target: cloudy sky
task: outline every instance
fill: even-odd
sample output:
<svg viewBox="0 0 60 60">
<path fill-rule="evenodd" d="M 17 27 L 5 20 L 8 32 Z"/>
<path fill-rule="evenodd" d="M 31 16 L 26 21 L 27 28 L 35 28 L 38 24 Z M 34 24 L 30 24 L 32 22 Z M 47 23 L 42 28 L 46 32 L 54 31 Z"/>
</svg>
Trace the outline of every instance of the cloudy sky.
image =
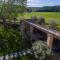
<svg viewBox="0 0 60 60">
<path fill-rule="evenodd" d="M 32 7 L 36 7 L 49 6 L 60 5 L 60 0 L 28 0 L 27 3 L 27 5 Z"/>
</svg>

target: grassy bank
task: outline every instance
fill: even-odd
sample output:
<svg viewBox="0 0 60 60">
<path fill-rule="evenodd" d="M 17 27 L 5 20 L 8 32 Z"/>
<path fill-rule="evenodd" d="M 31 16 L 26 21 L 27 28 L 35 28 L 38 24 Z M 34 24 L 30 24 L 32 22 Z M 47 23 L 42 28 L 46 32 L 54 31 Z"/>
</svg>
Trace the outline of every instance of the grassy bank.
<svg viewBox="0 0 60 60">
<path fill-rule="evenodd" d="M 31 12 L 29 13 L 25 13 L 24 18 L 29 19 L 27 18 L 31 18 L 31 16 L 37 16 L 38 18 L 42 16 L 45 17 L 47 23 L 48 21 L 53 19 L 54 20 L 58 23 L 60 24 L 60 12 Z"/>
</svg>

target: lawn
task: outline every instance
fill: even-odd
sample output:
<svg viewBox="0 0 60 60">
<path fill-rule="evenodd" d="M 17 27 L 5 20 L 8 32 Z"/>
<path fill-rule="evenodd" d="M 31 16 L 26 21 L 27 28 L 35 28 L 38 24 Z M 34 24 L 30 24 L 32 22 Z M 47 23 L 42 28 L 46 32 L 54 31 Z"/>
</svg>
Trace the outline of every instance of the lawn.
<svg viewBox="0 0 60 60">
<path fill-rule="evenodd" d="M 42 16 L 43 17 L 45 17 L 47 23 L 49 20 L 54 20 L 58 23 L 60 24 L 60 12 L 28 12 L 30 13 L 25 13 L 24 18 L 26 18 L 27 19 L 32 17 L 30 16 L 37 16 L 38 18 Z"/>
</svg>

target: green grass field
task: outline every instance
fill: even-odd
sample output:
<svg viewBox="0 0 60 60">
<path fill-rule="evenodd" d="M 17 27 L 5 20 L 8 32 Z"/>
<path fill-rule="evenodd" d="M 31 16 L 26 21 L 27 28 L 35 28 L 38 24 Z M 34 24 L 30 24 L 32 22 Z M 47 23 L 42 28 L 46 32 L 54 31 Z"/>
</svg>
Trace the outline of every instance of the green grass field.
<svg viewBox="0 0 60 60">
<path fill-rule="evenodd" d="M 43 17 L 45 17 L 47 23 L 49 20 L 54 20 L 58 23 L 60 24 L 60 12 L 31 12 L 29 13 L 25 13 L 24 18 L 29 19 L 27 18 L 31 18 L 31 16 L 37 16 L 38 18 L 42 16 Z"/>
</svg>

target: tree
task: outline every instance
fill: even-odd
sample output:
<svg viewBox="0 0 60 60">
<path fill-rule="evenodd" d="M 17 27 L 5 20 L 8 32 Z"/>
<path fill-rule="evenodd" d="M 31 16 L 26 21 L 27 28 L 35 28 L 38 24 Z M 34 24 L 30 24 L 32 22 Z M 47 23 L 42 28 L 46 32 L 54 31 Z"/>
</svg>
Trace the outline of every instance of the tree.
<svg viewBox="0 0 60 60">
<path fill-rule="evenodd" d="M 4 0 L 1 6 L 0 13 L 0 18 L 4 18 L 11 19 L 18 17 L 19 13 L 18 15 L 19 12 L 22 16 L 23 14 L 26 10 L 26 1 L 28 0 L 6 0 L 8 1 Z"/>
<path fill-rule="evenodd" d="M 50 49 L 46 46 L 48 45 L 45 45 L 42 41 L 38 41 L 34 43 L 33 42 L 32 49 L 34 53 L 34 56 L 39 60 L 49 60 L 47 59 L 51 56 L 51 52 Z"/>
<path fill-rule="evenodd" d="M 15 54 L 14 53 L 16 52 L 18 57 L 20 57 L 18 52 L 22 51 L 23 49 L 23 42 L 21 41 L 23 41 L 21 37 L 21 33 L 17 30 L 19 29 L 15 29 L 15 31 L 12 27 L 8 29 L 3 28 L 5 29 L 2 29 L 2 32 L 0 32 L 0 36 L 1 34 L 0 39 L 0 51 L 1 55 L 5 56 L 4 57 L 3 60 L 5 60 L 5 57 L 7 53 L 9 57 L 10 60 L 10 54 L 12 53 L 14 57 Z"/>
</svg>

